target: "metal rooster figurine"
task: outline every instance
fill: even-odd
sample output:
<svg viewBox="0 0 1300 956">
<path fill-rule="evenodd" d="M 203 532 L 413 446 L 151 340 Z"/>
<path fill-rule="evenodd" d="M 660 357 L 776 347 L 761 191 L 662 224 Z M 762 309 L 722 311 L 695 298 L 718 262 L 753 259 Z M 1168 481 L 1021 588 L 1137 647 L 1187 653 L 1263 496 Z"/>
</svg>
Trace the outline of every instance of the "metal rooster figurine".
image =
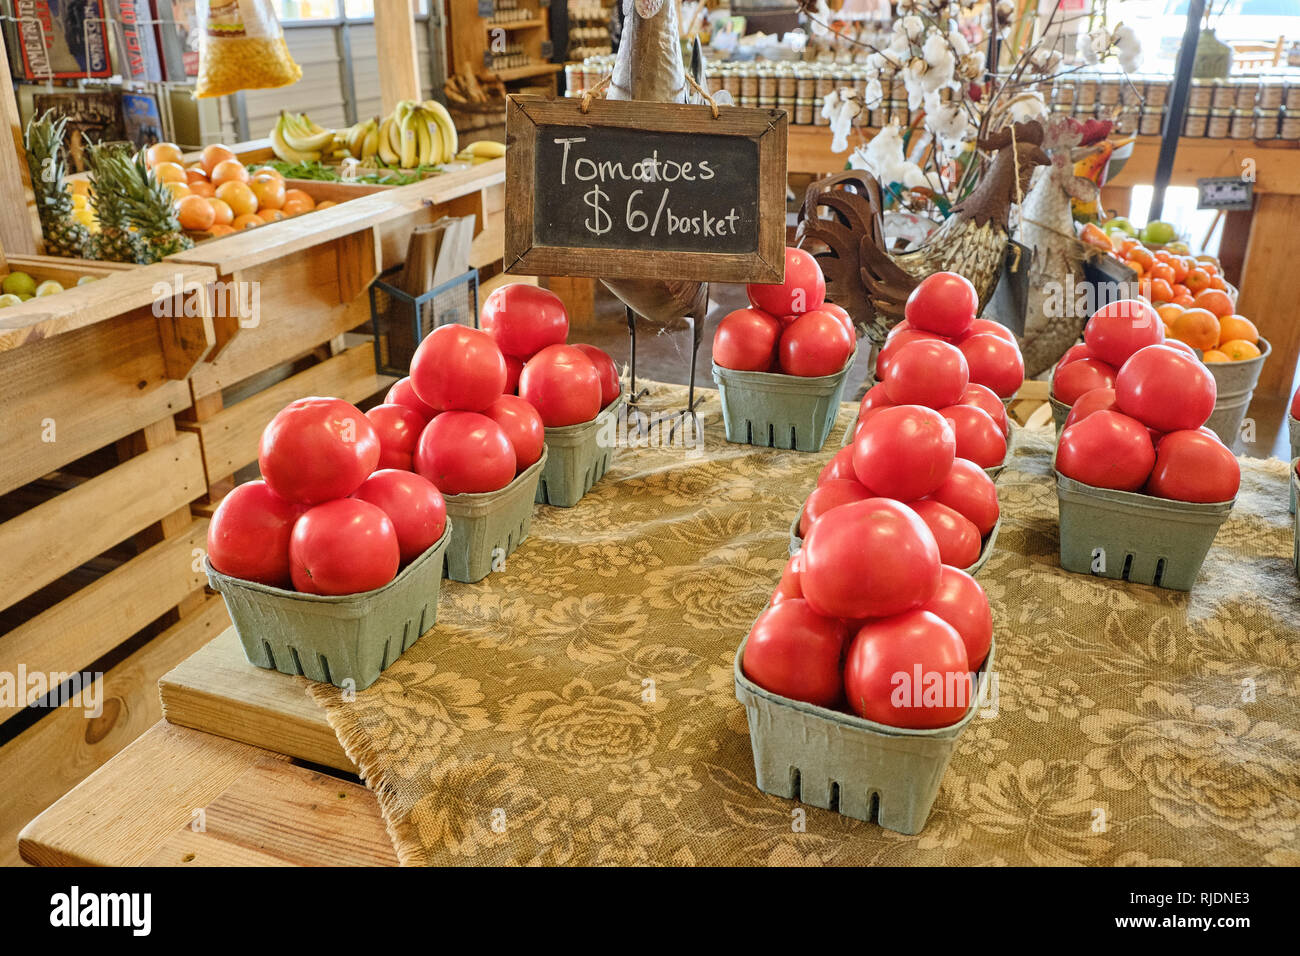
<svg viewBox="0 0 1300 956">
<path fill-rule="evenodd" d="M 977 289 L 982 310 L 994 292 L 1006 254 L 1010 207 L 1025 195 L 1034 169 L 1051 161 L 1041 146 L 1044 130 L 1036 121 L 1007 127 L 979 140 L 980 148 L 996 154 L 972 193 L 953 207 L 950 215 L 918 249 L 896 254 L 888 249 L 882 223 L 883 204 L 880 185 L 869 172 L 854 170 L 815 182 L 807 189 L 795 241 L 818 259 L 827 278 L 827 298 L 849 311 L 857 327 L 878 346 L 901 319 L 907 297 L 921 279 L 938 271 L 953 271 L 966 277 Z"/>
<path fill-rule="evenodd" d="M 676 3 L 671 0 L 622 0 L 624 7 L 623 31 L 606 98 L 610 99 L 674 103 L 705 102 L 704 98 L 693 94 L 683 64 Z M 687 317 L 692 321 L 692 346 L 688 410 L 694 410 L 695 367 L 708 307 L 708 284 L 694 281 L 643 279 L 601 280 L 626 307 L 631 344 L 631 373 L 632 401 L 639 397 L 635 388 L 636 316 L 662 327 Z M 697 89 L 704 83 L 704 62 L 697 38 L 693 51 L 692 70 Z"/>
</svg>

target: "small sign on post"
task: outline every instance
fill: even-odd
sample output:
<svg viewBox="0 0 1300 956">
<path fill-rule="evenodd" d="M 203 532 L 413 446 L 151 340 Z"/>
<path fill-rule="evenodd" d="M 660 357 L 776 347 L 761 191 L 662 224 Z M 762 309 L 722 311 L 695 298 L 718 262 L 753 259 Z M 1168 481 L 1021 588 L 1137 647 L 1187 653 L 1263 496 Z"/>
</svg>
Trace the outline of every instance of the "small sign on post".
<svg viewBox="0 0 1300 956">
<path fill-rule="evenodd" d="M 1232 211 L 1249 211 L 1253 205 L 1253 182 L 1239 177 L 1212 177 L 1197 179 L 1198 197 L 1197 209 L 1210 209 Z"/>
<path fill-rule="evenodd" d="M 781 110 L 724 108 L 716 120 L 709 106 L 594 100 L 583 114 L 580 98 L 553 100 L 529 96 L 511 96 L 507 108 L 506 272 L 523 274 L 768 283 L 784 281 L 787 116 Z"/>
</svg>

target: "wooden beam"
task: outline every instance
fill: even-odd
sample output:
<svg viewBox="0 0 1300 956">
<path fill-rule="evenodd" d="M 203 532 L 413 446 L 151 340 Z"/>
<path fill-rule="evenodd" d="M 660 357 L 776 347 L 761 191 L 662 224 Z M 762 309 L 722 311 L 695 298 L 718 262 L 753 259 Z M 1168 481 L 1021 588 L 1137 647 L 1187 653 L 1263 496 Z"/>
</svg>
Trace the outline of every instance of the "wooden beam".
<svg viewBox="0 0 1300 956">
<path fill-rule="evenodd" d="M 1300 195 L 1257 194 L 1252 226 L 1243 264 L 1238 312 L 1252 319 L 1273 348 L 1273 355 L 1264 363 L 1256 389 L 1259 394 L 1285 396 L 1293 381 L 1300 352 L 1300 323 L 1295 322 L 1294 264 L 1300 260 Z"/>
<path fill-rule="evenodd" d="M 418 67 L 417 48 L 415 33 L 415 9 L 412 0 L 374 0 L 374 27 L 376 46 L 379 52 L 379 77 L 382 106 L 384 114 L 392 112 L 398 102 L 405 99 L 422 100 L 420 71 Z"/>
</svg>

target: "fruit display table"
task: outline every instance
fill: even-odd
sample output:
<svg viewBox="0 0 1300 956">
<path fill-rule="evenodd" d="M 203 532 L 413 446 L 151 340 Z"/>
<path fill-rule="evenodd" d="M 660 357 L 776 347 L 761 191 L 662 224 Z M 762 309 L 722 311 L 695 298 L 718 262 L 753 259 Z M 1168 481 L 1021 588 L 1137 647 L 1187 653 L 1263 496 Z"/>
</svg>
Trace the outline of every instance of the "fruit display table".
<svg viewBox="0 0 1300 956">
<path fill-rule="evenodd" d="M 1195 187 L 1199 178 L 1240 176 L 1249 173 L 1254 175 L 1255 209 L 1250 213 L 1229 213 L 1221 253 L 1225 266 L 1235 262 L 1240 274 L 1229 268 L 1229 279 L 1242 290 L 1237 312 L 1253 317 L 1263 335 L 1274 345 L 1275 355 L 1262 371 L 1257 390 L 1263 394 L 1289 395 L 1300 355 L 1300 328 L 1290 318 L 1295 296 L 1289 267 L 1300 255 L 1300 236 L 1292 225 L 1300 215 L 1300 141 L 1181 138 L 1172 171 L 1171 186 Z M 820 175 L 842 169 L 848 155 L 830 152 L 831 134 L 827 127 L 791 126 L 788 132 L 788 172 Z M 1127 216 L 1133 186 L 1153 182 L 1160 143 L 1159 136 L 1138 136 L 1133 153 L 1117 176 L 1104 187 L 1102 204 Z"/>
<path fill-rule="evenodd" d="M 703 445 L 620 448 L 609 472 L 574 509 L 538 506 L 529 537 L 498 572 L 474 585 L 444 582 L 437 626 L 353 701 L 333 687 L 251 667 L 227 631 L 161 680 L 164 721 L 27 826 L 19 843 L 24 859 L 39 864 L 483 864 L 530 863 L 1052 865 L 1287 864 L 1300 813 L 1293 768 L 1300 759 L 1300 707 L 1288 692 L 1298 613 L 1284 463 L 1242 459 L 1242 491 L 1190 595 L 1066 573 L 1058 566 L 1051 427 L 1024 429 L 997 483 L 1005 515 L 993 554 L 978 576 L 993 607 L 998 655 L 996 694 L 961 736 L 928 824 L 910 837 L 756 790 L 745 710 L 734 697 L 733 656 L 786 562 L 789 524 L 856 410 L 845 404 L 823 451 L 807 454 L 725 443 L 717 397 L 702 405 Z M 685 389 L 653 385 L 650 405 L 680 408 Z M 361 774 L 367 786 L 332 777 L 302 764 Z M 1259 690 L 1243 697 L 1244 676 Z"/>
</svg>

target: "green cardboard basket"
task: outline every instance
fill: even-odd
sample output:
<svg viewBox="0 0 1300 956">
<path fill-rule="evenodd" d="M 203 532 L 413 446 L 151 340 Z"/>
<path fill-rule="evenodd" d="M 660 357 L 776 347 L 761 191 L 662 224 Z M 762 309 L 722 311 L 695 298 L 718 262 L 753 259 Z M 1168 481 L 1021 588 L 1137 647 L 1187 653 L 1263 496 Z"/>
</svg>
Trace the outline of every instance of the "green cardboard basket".
<svg viewBox="0 0 1300 956">
<path fill-rule="evenodd" d="M 1186 591 L 1191 589 L 1218 530 L 1231 511 L 1235 499 L 1214 503 L 1179 502 L 1138 493 L 1096 488 L 1057 474 L 1061 566 L 1068 571 Z"/>
<path fill-rule="evenodd" d="M 604 476 L 612 461 L 616 445 L 613 422 L 623 405 L 623 398 L 621 394 L 591 421 L 570 426 L 545 428 L 545 442 L 549 457 L 541 475 L 535 496 L 535 502 L 566 508 L 575 506 L 591 487 Z"/>
<path fill-rule="evenodd" d="M 974 577 L 987 561 L 991 554 L 998 535 L 1002 518 L 1001 514 L 994 527 L 985 539 L 979 556 L 976 562 L 964 570 L 968 574 Z M 799 527 L 803 511 L 802 505 L 790 526 L 788 552 L 791 556 L 802 547 L 802 539 L 799 534 Z"/>
<path fill-rule="evenodd" d="M 436 622 L 443 556 L 455 533 L 451 520 L 439 540 L 382 588 L 351 595 L 329 596 L 310 595 L 231 577 L 216 570 L 205 556 L 204 565 L 211 587 L 222 595 L 248 661 L 257 666 L 357 690 L 366 688 Z"/>
<path fill-rule="evenodd" d="M 1288 413 L 1288 426 L 1291 454 L 1292 458 L 1300 457 L 1300 419 L 1298 419 Z"/>
<path fill-rule="evenodd" d="M 758 789 L 768 794 L 831 810 L 860 821 L 875 821 L 884 828 L 909 835 L 922 831 L 961 733 L 977 712 L 975 700 L 961 721 L 946 727 L 921 731 L 891 727 L 845 713 L 782 697 L 758 687 L 744 675 L 742 665 L 747 636 L 736 652 L 733 667 L 736 697 L 746 708 Z M 995 649 L 992 645 L 979 674 L 991 673 Z"/>
<path fill-rule="evenodd" d="M 491 573 L 497 560 L 502 560 L 514 551 L 526 537 L 531 526 L 537 484 L 548 460 L 548 451 L 544 447 L 542 457 L 501 490 L 483 493 L 465 493 L 445 496 L 448 515 L 455 519 L 453 536 L 446 554 L 445 575 L 452 580 L 469 583 L 477 582 Z"/>
<path fill-rule="evenodd" d="M 1230 362 L 1206 363 L 1216 382 L 1216 400 L 1214 410 L 1206 424 L 1231 450 L 1239 437 L 1241 425 L 1250 404 L 1264 362 L 1271 353 L 1271 347 L 1266 339 L 1260 338 L 1261 355 L 1252 359 Z"/>
<path fill-rule="evenodd" d="M 1300 456 L 1291 461 L 1290 489 L 1293 506 L 1291 511 L 1296 512 L 1294 505 L 1300 493 L 1300 476 L 1296 470 L 1300 465 Z M 1300 576 L 1300 512 L 1294 517 L 1294 529 L 1293 562 L 1297 575 Z"/>
<path fill-rule="evenodd" d="M 1072 407 L 1057 400 L 1049 394 L 1049 403 L 1051 408 L 1054 425 L 1058 435 L 1062 430 Z"/>
<path fill-rule="evenodd" d="M 831 375 L 816 377 L 801 377 L 779 373 L 735 371 L 713 364 L 712 376 L 719 389 L 727 442 L 809 452 L 819 451 L 826 440 L 837 416 L 848 372 L 853 366 L 857 353 L 856 348 L 842 369 Z"/>
</svg>

